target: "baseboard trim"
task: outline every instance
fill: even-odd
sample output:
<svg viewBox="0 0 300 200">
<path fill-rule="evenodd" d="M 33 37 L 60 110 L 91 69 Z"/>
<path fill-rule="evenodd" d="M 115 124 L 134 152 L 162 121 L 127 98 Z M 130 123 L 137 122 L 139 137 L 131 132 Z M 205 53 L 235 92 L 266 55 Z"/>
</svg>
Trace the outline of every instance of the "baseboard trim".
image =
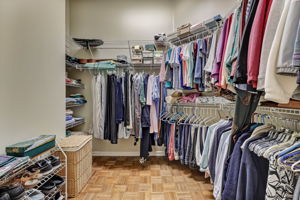
<svg viewBox="0 0 300 200">
<path fill-rule="evenodd" d="M 126 157 L 124 156 L 140 156 L 140 153 L 138 152 L 109 152 L 97 151 L 93 151 L 93 156 L 111 156 L 115 157 L 120 156 Z M 150 152 L 150 156 L 165 156 L 165 152 L 163 151 L 158 151 L 154 152 Z"/>
</svg>

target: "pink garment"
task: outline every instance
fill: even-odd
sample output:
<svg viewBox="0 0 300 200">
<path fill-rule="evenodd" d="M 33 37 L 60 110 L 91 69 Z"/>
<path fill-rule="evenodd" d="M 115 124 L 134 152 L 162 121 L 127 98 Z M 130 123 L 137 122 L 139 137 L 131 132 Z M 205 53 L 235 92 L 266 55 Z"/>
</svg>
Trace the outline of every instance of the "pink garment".
<svg viewBox="0 0 300 200">
<path fill-rule="evenodd" d="M 228 19 L 228 23 L 226 31 L 224 46 L 221 65 L 220 67 L 219 80 L 219 81 L 216 85 L 225 89 L 227 88 L 227 82 L 222 80 L 224 77 L 222 76 L 223 72 L 223 67 L 227 65 L 224 65 L 224 62 L 226 62 L 225 54 L 228 41 L 230 29 L 231 29 L 232 19 L 233 15 L 232 13 Z"/>
<path fill-rule="evenodd" d="M 168 157 L 170 161 L 175 159 L 174 149 L 175 149 L 174 145 L 175 131 L 175 124 L 173 124 L 175 123 L 171 124 L 170 131 L 169 143 L 168 152 Z"/>
<path fill-rule="evenodd" d="M 166 65 L 165 67 L 166 53 L 167 53 L 166 50 L 163 54 L 163 59 L 161 64 L 159 76 L 160 78 L 160 82 L 164 82 L 166 74 Z"/>
<path fill-rule="evenodd" d="M 247 83 L 253 87 L 253 88 L 257 88 L 257 83 L 259 71 L 260 61 L 261 52 L 264 35 L 266 25 L 270 9 L 272 4 L 272 0 L 260 0 L 257 9 L 253 23 L 250 35 L 248 50 L 247 69 Z"/>
<path fill-rule="evenodd" d="M 179 99 L 178 102 L 183 103 L 195 103 L 196 99 L 199 95 L 199 93 L 193 93 L 191 94 L 190 94 Z"/>
<path fill-rule="evenodd" d="M 153 86 L 154 76 L 152 75 L 150 75 L 148 79 L 147 90 L 147 95 L 146 104 L 150 106 L 150 133 L 158 133 L 158 117 L 156 107 L 154 103 L 153 102 L 152 94 L 153 90 Z"/>
<path fill-rule="evenodd" d="M 216 81 L 216 83 L 220 81 L 219 79 L 220 67 L 222 60 L 223 52 L 225 41 L 226 32 L 228 23 L 228 19 L 226 19 L 223 26 L 221 33 L 219 36 L 218 41 L 216 52 L 216 55 L 213 64 L 213 68 L 211 73 L 211 77 Z"/>
</svg>

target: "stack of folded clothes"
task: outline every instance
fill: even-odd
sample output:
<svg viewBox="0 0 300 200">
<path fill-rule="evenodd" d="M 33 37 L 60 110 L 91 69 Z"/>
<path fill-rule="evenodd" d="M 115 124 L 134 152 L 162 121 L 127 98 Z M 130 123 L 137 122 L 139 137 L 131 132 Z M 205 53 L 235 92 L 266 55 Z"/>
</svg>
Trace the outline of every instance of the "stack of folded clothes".
<svg viewBox="0 0 300 200">
<path fill-rule="evenodd" d="M 196 102 L 194 103 L 201 104 L 232 104 L 233 102 L 226 99 L 227 98 L 216 96 L 206 96 L 208 97 L 203 96 L 201 97 L 197 97 Z"/>
<path fill-rule="evenodd" d="M 68 84 L 80 85 L 81 83 L 81 79 L 77 79 L 77 80 L 66 77 L 65 78 L 65 83 Z"/>
<path fill-rule="evenodd" d="M 79 64 L 79 59 L 66 55 L 66 63 L 71 64 Z"/>
<path fill-rule="evenodd" d="M 66 98 L 66 104 L 67 106 L 70 105 L 84 104 L 88 102 L 87 101 L 83 95 L 81 94 L 74 94 L 70 95 L 70 96 Z"/>
<path fill-rule="evenodd" d="M 71 109 L 67 109 L 66 112 L 65 120 L 67 128 L 69 126 L 71 126 L 76 123 L 80 121 L 84 121 L 84 118 L 80 117 L 74 117 L 73 115 L 73 111 Z"/>
</svg>

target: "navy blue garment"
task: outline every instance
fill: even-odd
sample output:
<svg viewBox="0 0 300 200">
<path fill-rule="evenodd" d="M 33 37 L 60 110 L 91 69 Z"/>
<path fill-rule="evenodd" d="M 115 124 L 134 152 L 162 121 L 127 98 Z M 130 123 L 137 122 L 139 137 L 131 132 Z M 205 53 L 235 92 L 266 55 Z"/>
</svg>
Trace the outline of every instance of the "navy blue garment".
<svg viewBox="0 0 300 200">
<path fill-rule="evenodd" d="M 189 159 L 190 153 L 192 146 L 192 142 L 191 131 L 191 127 L 190 125 L 188 131 L 187 136 L 186 151 L 185 153 L 184 164 L 187 165 L 189 164 Z"/>
<path fill-rule="evenodd" d="M 142 108 L 141 119 L 141 123 L 142 127 L 150 127 L 151 123 L 150 122 L 150 106 L 148 105 L 143 105 Z M 146 100 L 147 98 L 147 91 L 148 81 L 149 75 L 144 75 L 144 94 Z"/>
<path fill-rule="evenodd" d="M 241 147 L 240 149 L 241 146 L 247 138 L 249 138 L 251 134 L 252 133 L 248 132 L 241 135 L 234 146 L 234 148 L 232 154 L 231 154 L 228 166 L 227 174 L 226 176 L 227 178 L 224 185 L 224 189 L 222 195 L 222 200 L 233 200 L 236 198 L 236 194 L 238 179 L 240 166 L 242 154 Z"/>
<path fill-rule="evenodd" d="M 181 164 L 184 164 L 185 155 L 186 149 L 186 145 L 187 135 L 188 129 L 188 125 L 183 125 L 183 129 L 181 138 L 180 153 L 180 160 Z"/>
<path fill-rule="evenodd" d="M 179 160 L 181 160 L 182 156 L 183 141 L 184 135 L 185 125 L 181 124 L 179 126 L 179 133 L 178 144 L 178 148 Z"/>
<path fill-rule="evenodd" d="M 266 195 L 266 190 L 268 174 L 269 165 L 269 161 L 263 157 L 258 157 L 255 153 L 250 151 L 248 147 L 251 141 L 247 141 L 245 144 L 241 160 L 238 182 L 236 197 L 236 200 L 241 200 L 239 199 L 248 200 L 264 200 Z"/>
<path fill-rule="evenodd" d="M 165 150 L 165 154 L 167 157 L 168 153 L 169 141 L 170 131 L 171 123 L 170 125 L 167 121 L 166 123 L 166 130 L 164 142 L 164 146 L 166 147 Z"/>
<path fill-rule="evenodd" d="M 115 91 L 115 109 L 116 107 L 115 111 L 116 123 L 118 124 L 124 121 L 124 108 L 123 99 L 122 82 L 122 78 L 116 78 L 115 85 L 116 90 Z"/>
<path fill-rule="evenodd" d="M 212 181 L 214 182 L 215 178 L 215 165 L 218 151 L 218 147 L 219 145 L 220 139 L 223 133 L 229 130 L 231 130 L 230 129 L 232 125 L 232 121 L 228 121 L 225 125 L 222 126 L 217 129 L 215 135 L 214 133 L 214 138 L 212 138 L 212 146 L 210 151 L 211 151 L 209 155 L 208 165 Z"/>
<path fill-rule="evenodd" d="M 130 91 L 129 84 L 129 72 L 125 72 L 124 81 L 124 126 L 127 127 L 130 123 L 130 113 L 129 108 L 130 110 L 129 94 L 129 89 Z"/>
</svg>

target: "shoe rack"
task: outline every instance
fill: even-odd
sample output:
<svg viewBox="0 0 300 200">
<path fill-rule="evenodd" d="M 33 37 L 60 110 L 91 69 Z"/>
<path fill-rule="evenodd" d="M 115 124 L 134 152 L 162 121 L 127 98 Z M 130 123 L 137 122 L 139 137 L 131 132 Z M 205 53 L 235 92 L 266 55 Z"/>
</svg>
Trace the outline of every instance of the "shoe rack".
<svg viewBox="0 0 300 200">
<path fill-rule="evenodd" d="M 60 146 L 56 143 L 55 147 L 37 156 L 32 158 L 25 164 L 16 169 L 15 169 L 9 173 L 4 177 L 0 179 L 0 186 L 8 185 L 16 183 L 18 183 L 22 175 L 26 173 L 28 168 L 33 165 L 37 163 L 39 161 L 47 158 L 50 156 L 57 156 L 59 152 L 62 152 L 58 155 L 60 155 L 60 164 L 58 167 L 54 168 L 49 172 L 41 177 L 43 178 L 38 179 L 38 183 L 33 186 L 33 187 L 29 189 L 25 189 L 25 193 L 27 193 L 19 200 L 30 200 L 32 199 L 28 197 L 35 191 L 31 189 L 40 190 L 43 185 L 53 177 L 56 175 L 58 175 L 64 179 L 64 183 L 49 193 L 45 194 L 45 200 L 50 200 L 54 199 L 54 196 L 60 191 L 63 196 L 62 200 L 63 199 L 67 199 L 67 157 L 65 153 Z"/>
</svg>

